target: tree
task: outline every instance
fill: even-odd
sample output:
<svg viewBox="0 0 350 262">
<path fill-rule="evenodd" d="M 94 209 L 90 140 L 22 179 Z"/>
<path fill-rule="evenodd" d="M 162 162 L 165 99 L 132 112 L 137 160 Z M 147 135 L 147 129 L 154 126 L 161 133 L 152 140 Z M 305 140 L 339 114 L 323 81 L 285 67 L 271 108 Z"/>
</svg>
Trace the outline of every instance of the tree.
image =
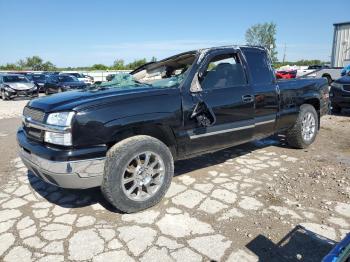
<svg viewBox="0 0 350 262">
<path fill-rule="evenodd" d="M 112 68 L 115 70 L 123 70 L 125 69 L 124 60 L 120 59 L 118 59 L 114 61 Z"/>
<path fill-rule="evenodd" d="M 56 68 L 54 64 L 48 61 L 44 63 L 41 65 L 41 70 L 46 71 L 52 71 L 56 70 Z"/>
<path fill-rule="evenodd" d="M 275 39 L 277 29 L 276 28 L 276 24 L 272 22 L 268 23 L 258 24 L 256 24 L 252 26 L 247 30 L 245 36 L 247 45 L 256 45 L 265 47 L 268 51 L 270 55 L 273 62 L 276 62 L 277 60 L 276 41 L 276 37 Z"/>
<path fill-rule="evenodd" d="M 10 63 L 5 64 L 7 65 L 1 65 L 0 68 L 2 70 L 20 70 L 21 68 L 16 64 Z"/>
<path fill-rule="evenodd" d="M 108 66 L 101 64 L 95 64 L 90 68 L 93 70 L 107 70 L 108 68 Z"/>
<path fill-rule="evenodd" d="M 43 63 L 43 59 L 38 56 L 33 56 L 31 57 L 27 57 L 24 64 L 24 67 L 31 68 L 33 70 L 43 70 L 42 67 Z"/>
<path fill-rule="evenodd" d="M 127 65 L 127 69 L 135 69 L 148 62 L 147 61 L 144 57 L 144 59 L 135 60 Z"/>
</svg>

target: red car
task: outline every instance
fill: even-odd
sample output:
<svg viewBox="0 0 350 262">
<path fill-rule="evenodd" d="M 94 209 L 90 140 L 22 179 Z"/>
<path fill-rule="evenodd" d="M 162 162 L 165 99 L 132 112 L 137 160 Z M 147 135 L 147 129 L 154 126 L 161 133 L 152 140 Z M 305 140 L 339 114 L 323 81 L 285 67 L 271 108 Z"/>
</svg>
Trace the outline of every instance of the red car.
<svg viewBox="0 0 350 262">
<path fill-rule="evenodd" d="M 283 70 L 279 71 L 276 71 L 276 78 L 279 79 L 289 79 L 296 78 L 297 72 L 297 70 Z"/>
</svg>

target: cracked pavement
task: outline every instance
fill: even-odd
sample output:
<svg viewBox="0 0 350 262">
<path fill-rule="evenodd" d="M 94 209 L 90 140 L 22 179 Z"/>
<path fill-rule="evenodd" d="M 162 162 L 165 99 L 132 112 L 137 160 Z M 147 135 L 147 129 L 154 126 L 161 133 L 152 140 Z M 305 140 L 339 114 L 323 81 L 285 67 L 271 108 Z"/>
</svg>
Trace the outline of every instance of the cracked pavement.
<svg viewBox="0 0 350 262">
<path fill-rule="evenodd" d="M 306 150 L 296 150 L 286 147 L 282 138 L 275 137 L 191 159 L 177 162 L 175 166 L 175 176 L 166 197 L 156 206 L 145 211 L 133 214 L 121 214 L 104 200 L 98 188 L 83 190 L 71 190 L 61 189 L 43 182 L 27 171 L 20 159 L 16 157 L 15 131 L 20 119 L 0 119 L 1 170 L 0 181 L 0 260 L 5 261 L 196 261 L 319 261 L 350 229 L 350 185 L 349 181 L 350 155 L 346 145 L 350 145 L 349 137 L 331 139 L 336 129 L 337 134 L 345 134 L 350 126 L 347 116 L 327 117 L 322 122 L 325 127 L 321 130 L 316 143 Z"/>
</svg>

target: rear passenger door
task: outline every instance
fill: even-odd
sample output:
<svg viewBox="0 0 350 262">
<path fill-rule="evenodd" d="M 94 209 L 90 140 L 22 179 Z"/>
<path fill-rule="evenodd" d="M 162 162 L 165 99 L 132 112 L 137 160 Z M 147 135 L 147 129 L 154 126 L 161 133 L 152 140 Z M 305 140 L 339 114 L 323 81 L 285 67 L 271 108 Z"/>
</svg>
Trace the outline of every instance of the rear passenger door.
<svg viewBox="0 0 350 262">
<path fill-rule="evenodd" d="M 244 55 L 248 65 L 252 88 L 254 93 L 255 100 L 254 119 L 255 128 L 254 131 L 254 138 L 258 138 L 265 137 L 274 133 L 277 114 L 279 109 L 279 88 L 276 82 L 270 60 L 265 50 L 257 48 L 242 47 L 241 49 Z"/>
<path fill-rule="evenodd" d="M 253 119 L 254 103 L 253 93 L 247 79 L 244 66 L 240 55 L 235 49 L 228 49 L 210 53 L 204 60 L 198 72 L 200 76 L 200 84 L 202 91 L 193 95 L 192 106 L 189 108 L 184 108 L 184 110 L 192 110 L 199 101 L 203 101 L 212 112 L 216 120 L 213 125 L 206 127 L 201 126 L 193 119 L 185 119 L 185 126 L 190 136 L 190 141 L 187 146 L 190 152 L 195 153 L 203 151 L 208 151 L 231 146 L 237 144 L 248 141 L 252 138 L 254 127 Z"/>
</svg>

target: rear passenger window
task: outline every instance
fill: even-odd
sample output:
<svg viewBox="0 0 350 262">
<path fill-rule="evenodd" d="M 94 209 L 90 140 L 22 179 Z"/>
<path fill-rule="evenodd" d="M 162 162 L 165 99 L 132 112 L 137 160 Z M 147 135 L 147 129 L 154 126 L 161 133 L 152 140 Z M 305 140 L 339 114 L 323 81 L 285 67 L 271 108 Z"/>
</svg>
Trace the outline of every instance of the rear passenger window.
<svg viewBox="0 0 350 262">
<path fill-rule="evenodd" d="M 227 54 L 221 55 L 215 57 L 211 59 L 208 65 L 201 82 L 201 86 L 203 90 L 222 88 L 244 85 L 247 83 L 245 75 L 244 70 L 236 54 Z"/>
<path fill-rule="evenodd" d="M 268 58 L 265 52 L 252 50 L 245 50 L 244 54 L 247 60 L 248 65 L 251 73 L 252 79 L 254 84 L 271 84 L 273 79 L 272 74 L 270 70 L 270 63 Z"/>
</svg>

